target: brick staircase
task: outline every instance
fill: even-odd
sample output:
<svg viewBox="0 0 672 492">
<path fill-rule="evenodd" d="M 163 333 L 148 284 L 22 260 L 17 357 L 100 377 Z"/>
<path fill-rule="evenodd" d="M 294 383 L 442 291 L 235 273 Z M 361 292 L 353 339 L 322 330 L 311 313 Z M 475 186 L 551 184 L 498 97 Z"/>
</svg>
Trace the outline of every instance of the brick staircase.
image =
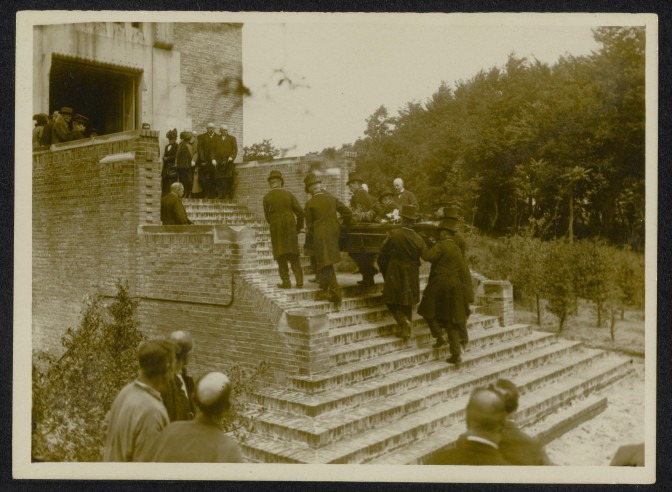
<svg viewBox="0 0 672 492">
<path fill-rule="evenodd" d="M 307 282 L 303 289 L 276 290 L 277 270 L 271 254 L 268 228 L 242 205 L 216 201 L 184 200 L 189 216 L 195 224 L 246 224 L 256 230 L 256 269 L 245 276 L 262 291 L 279 298 L 285 309 L 298 308 L 328 315 L 330 370 L 318 374 L 290 376 L 285 384 L 266 387 L 256 395 L 259 408 L 254 432 L 243 445 L 249 461 L 273 463 L 344 463 L 419 464 L 433 453 L 455 440 L 465 430 L 464 409 L 471 390 L 503 378 L 511 379 L 519 386 L 522 402 L 515 419 L 528 432 L 547 442 L 606 409 L 605 387 L 633 373 L 629 359 L 613 353 L 587 348 L 579 342 L 561 339 L 552 334 L 534 331 L 527 325 L 500 326 L 498 318 L 481 312 L 481 306 L 475 305 L 468 323 L 470 343 L 459 368 L 447 364 L 448 348 L 432 349 L 433 340 L 423 320 L 416 314 L 411 339 L 403 340 L 393 336 L 395 323 L 381 300 L 382 280 L 378 274 L 376 286 L 367 290 L 357 285 L 358 275 L 339 273 L 338 278 L 345 297 L 338 312 L 330 302 L 316 300 L 318 285 Z M 426 284 L 427 273 L 421 275 L 421 291 Z"/>
</svg>

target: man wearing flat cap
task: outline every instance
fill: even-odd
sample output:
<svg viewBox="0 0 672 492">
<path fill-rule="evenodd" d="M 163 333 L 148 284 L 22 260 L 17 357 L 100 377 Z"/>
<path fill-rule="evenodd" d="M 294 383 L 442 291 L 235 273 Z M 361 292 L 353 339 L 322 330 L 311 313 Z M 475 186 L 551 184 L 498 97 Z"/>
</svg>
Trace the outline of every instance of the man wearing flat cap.
<svg viewBox="0 0 672 492">
<path fill-rule="evenodd" d="M 417 304 L 420 298 L 419 289 L 419 278 L 420 256 L 426 248 L 426 244 L 420 235 L 415 232 L 412 225 L 417 218 L 417 207 L 410 205 L 406 205 L 401 208 L 402 227 L 393 229 L 388 233 L 381 246 L 378 264 L 385 280 L 383 292 L 383 299 L 398 325 L 397 336 L 408 339 L 411 334 L 413 306 Z"/>
<path fill-rule="evenodd" d="M 138 350 L 138 356 L 140 371 L 138 379 L 123 388 L 113 402 L 109 412 L 107 435 L 103 452 L 103 461 L 112 462 L 127 462 L 140 461 L 160 431 L 169 424 L 169 418 L 160 393 L 172 377 L 176 350 L 175 344 L 165 339 L 154 339 L 140 343 Z"/>
<path fill-rule="evenodd" d="M 227 125 L 221 125 L 220 132 L 216 145 L 215 156 L 216 161 L 215 178 L 218 198 L 223 199 L 232 200 L 234 195 L 235 161 L 238 151 L 237 140 L 233 135 L 229 135 Z"/>
<path fill-rule="evenodd" d="M 422 259 L 432 263 L 428 283 L 423 294 L 422 300 L 418 308 L 418 312 L 426 321 L 432 334 L 436 339 L 435 348 L 445 345 L 446 341 L 445 333 L 447 333 L 451 356 L 446 362 L 458 365 L 461 361 L 461 331 L 466 332 L 466 323 L 470 313 L 469 304 L 474 301 L 471 275 L 459 247 L 453 238 L 456 230 L 457 218 L 447 218 L 440 221 L 439 228 L 440 239 L 435 245 L 423 252 Z"/>
<path fill-rule="evenodd" d="M 218 372 L 213 372 L 206 375 L 197 382 L 195 393 L 195 399 L 198 410 L 195 420 L 174 422 L 167 426 L 157 437 L 149 450 L 141 457 L 142 461 L 153 462 L 188 463 L 238 463 L 243 462 L 241 449 L 238 443 L 225 433 L 222 424 L 223 417 L 231 406 L 232 390 L 231 382 L 225 374 Z"/>
<path fill-rule="evenodd" d="M 283 289 L 291 288 L 288 263 L 290 265 L 295 278 L 297 288 L 303 288 L 303 270 L 300 262 L 298 242 L 298 231 L 303 230 L 304 220 L 303 209 L 294 195 L 283 188 L 284 184 L 284 179 L 280 171 L 272 170 L 268 178 L 268 182 L 271 189 L 263 198 L 263 204 L 264 214 L 270 228 L 273 256 L 278 265 L 278 270 L 281 281 L 277 286 Z"/>
<path fill-rule="evenodd" d="M 54 119 L 51 134 L 51 142 L 52 144 L 74 140 L 74 137 L 70 128 L 70 123 L 72 118 L 73 112 L 72 108 L 68 107 L 62 107 Z"/>
<path fill-rule="evenodd" d="M 317 276 L 320 287 L 323 291 L 323 298 L 333 303 L 338 307 L 341 303 L 342 297 L 334 269 L 334 265 L 340 262 L 340 253 L 339 246 L 340 226 L 337 213 L 343 218 L 344 223 L 349 224 L 352 214 L 351 210 L 333 195 L 322 190 L 322 181 L 319 176 L 312 174 L 304 180 L 307 190 L 312 196 L 305 205 L 305 212 L 306 226 L 312 239 L 312 253 L 315 258 Z"/>
</svg>

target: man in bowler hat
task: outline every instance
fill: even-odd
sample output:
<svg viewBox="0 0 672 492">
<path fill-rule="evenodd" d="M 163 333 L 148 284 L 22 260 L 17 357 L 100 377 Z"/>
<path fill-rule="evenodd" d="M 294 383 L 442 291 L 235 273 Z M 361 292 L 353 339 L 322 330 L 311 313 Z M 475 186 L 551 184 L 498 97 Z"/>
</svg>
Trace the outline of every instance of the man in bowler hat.
<svg viewBox="0 0 672 492">
<path fill-rule="evenodd" d="M 303 229 L 304 219 L 303 209 L 294 195 L 283 188 L 284 184 L 284 179 L 280 171 L 272 170 L 268 178 L 269 185 L 271 189 L 263 198 L 263 204 L 264 214 L 270 228 L 272 249 L 274 258 L 278 264 L 278 269 L 281 282 L 278 287 L 284 289 L 291 288 L 288 264 L 289 263 L 294 274 L 297 288 L 303 288 L 303 272 L 299 257 L 298 232 Z"/>
<path fill-rule="evenodd" d="M 346 184 L 352 193 L 350 207 L 353 213 L 353 217 L 365 218 L 369 212 L 371 212 L 376 201 L 362 186 L 364 181 L 357 172 L 351 172 Z M 366 252 L 350 252 L 349 255 L 353 258 L 363 278 L 357 282 L 364 287 L 372 287 L 374 284 L 374 277 L 378 271 L 375 266 L 376 256 L 374 253 Z"/>
</svg>

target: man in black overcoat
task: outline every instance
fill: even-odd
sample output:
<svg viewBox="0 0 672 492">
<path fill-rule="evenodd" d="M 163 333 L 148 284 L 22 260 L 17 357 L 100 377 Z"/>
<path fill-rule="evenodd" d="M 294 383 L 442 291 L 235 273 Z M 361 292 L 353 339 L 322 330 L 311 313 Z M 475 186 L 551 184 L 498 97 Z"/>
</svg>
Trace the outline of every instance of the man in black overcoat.
<svg viewBox="0 0 672 492">
<path fill-rule="evenodd" d="M 353 213 L 353 217 L 361 219 L 358 222 L 374 222 L 365 220 L 368 216 L 368 213 L 371 212 L 376 201 L 362 186 L 363 180 L 358 173 L 352 172 L 349 176 L 347 184 L 352 194 L 350 203 L 350 207 Z M 377 254 L 366 252 L 352 253 L 351 251 L 350 255 L 357 265 L 362 276 L 358 283 L 364 287 L 372 287 L 374 284 L 374 277 L 378 271 L 375 265 Z"/>
<path fill-rule="evenodd" d="M 218 198 L 230 200 L 233 199 L 235 171 L 235 161 L 238 151 L 237 140 L 233 135 L 229 135 L 227 126 L 223 124 L 220 128 L 220 135 L 216 142 L 215 153 L 216 166 L 215 171 L 215 180 Z"/>
<path fill-rule="evenodd" d="M 401 178 L 397 178 L 393 180 L 393 185 L 397 193 L 396 200 L 399 207 L 403 207 L 405 205 L 411 205 L 419 208 L 418 201 L 414 193 L 404 188 L 404 183 Z"/>
<path fill-rule="evenodd" d="M 315 258 L 318 279 L 325 298 L 337 306 L 341 305 L 342 295 L 335 273 L 334 265 L 340 262 L 340 254 L 339 245 L 340 227 L 337 214 L 341 215 L 345 224 L 349 224 L 352 214 L 351 210 L 333 195 L 322 191 L 320 177 L 312 175 L 306 180 L 306 187 L 312 196 L 305 205 L 305 214 L 306 226 L 312 239 L 312 254 Z"/>
<path fill-rule="evenodd" d="M 215 132 L 215 127 L 214 123 L 207 123 L 206 128 L 206 132 L 198 135 L 198 151 L 199 169 L 198 173 L 200 182 L 205 198 L 217 198 L 215 180 L 215 170 L 216 162 L 215 153 L 217 142 L 220 138 Z"/>
<path fill-rule="evenodd" d="M 161 393 L 162 398 L 171 422 L 182 420 L 190 420 L 194 418 L 195 414 L 195 407 L 193 399 L 194 389 L 194 381 L 192 377 L 188 375 L 187 368 L 193 352 L 193 340 L 190 334 L 185 331 L 180 330 L 172 333 L 169 338 L 176 346 L 174 374 L 164 389 Z"/>
<path fill-rule="evenodd" d="M 171 185 L 171 191 L 161 198 L 161 220 L 163 225 L 187 225 L 192 223 L 187 216 L 186 212 L 181 200 L 184 193 L 184 187 L 180 182 L 176 182 Z"/>
<path fill-rule="evenodd" d="M 269 175 L 268 180 L 271 190 L 263 198 L 263 204 L 264 214 L 270 228 L 272 249 L 274 258 L 278 264 L 279 275 L 282 282 L 277 287 L 285 289 L 291 288 L 288 264 L 289 263 L 294 274 L 297 288 L 303 288 L 303 272 L 299 257 L 298 232 L 303 229 L 304 219 L 303 210 L 295 196 L 290 192 L 284 189 L 284 179 L 279 171 L 273 170 Z"/>
<path fill-rule="evenodd" d="M 411 333 L 413 306 L 420 301 L 419 276 L 420 256 L 427 246 L 421 236 L 414 231 L 412 225 L 417 218 L 417 207 L 408 205 L 401 208 L 402 227 L 391 230 L 382 243 L 378 260 L 378 264 L 385 280 L 383 291 L 383 299 L 398 325 L 399 329 L 396 335 L 402 338 L 409 338 Z"/>
</svg>

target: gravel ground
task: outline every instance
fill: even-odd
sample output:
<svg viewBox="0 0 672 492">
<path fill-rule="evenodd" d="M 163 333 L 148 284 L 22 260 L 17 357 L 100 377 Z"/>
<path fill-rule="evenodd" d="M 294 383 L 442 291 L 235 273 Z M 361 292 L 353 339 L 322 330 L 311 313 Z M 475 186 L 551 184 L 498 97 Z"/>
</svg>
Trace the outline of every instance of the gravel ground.
<svg viewBox="0 0 672 492">
<path fill-rule="evenodd" d="M 624 444 L 643 443 L 645 434 L 645 373 L 644 369 L 645 327 L 644 313 L 640 311 L 626 311 L 624 320 L 617 320 L 614 341 L 606 322 L 602 327 L 595 327 L 595 310 L 587 303 L 582 303 L 576 315 L 571 318 L 560 336 L 583 341 L 587 346 L 608 350 L 612 350 L 631 356 L 635 374 L 603 390 L 602 394 L 607 395 L 608 403 L 605 411 L 546 445 L 545 449 L 552 461 L 558 465 L 579 466 L 604 466 L 609 465 L 618 447 Z M 557 320 L 546 313 L 543 317 L 541 326 L 535 324 L 536 316 L 528 310 L 528 306 L 522 303 L 516 303 L 516 321 L 531 324 L 533 329 L 557 333 Z"/>
<path fill-rule="evenodd" d="M 609 402 L 605 411 L 548 444 L 545 448 L 550 459 L 557 465 L 590 466 L 602 466 L 609 465 L 613 456 L 620 445 L 644 442 L 645 417 L 644 396 L 644 359 L 634 357 L 635 375 L 607 388 L 605 392 Z"/>
</svg>

